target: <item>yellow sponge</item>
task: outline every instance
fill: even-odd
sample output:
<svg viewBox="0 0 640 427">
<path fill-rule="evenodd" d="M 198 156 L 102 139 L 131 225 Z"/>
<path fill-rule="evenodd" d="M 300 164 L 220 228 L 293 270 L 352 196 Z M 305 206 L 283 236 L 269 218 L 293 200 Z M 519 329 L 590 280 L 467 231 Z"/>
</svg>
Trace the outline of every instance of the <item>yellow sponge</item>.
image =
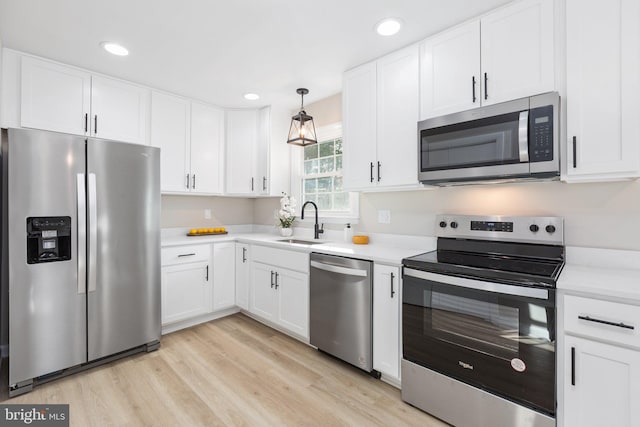
<svg viewBox="0 0 640 427">
<path fill-rule="evenodd" d="M 369 240 L 368 236 L 364 235 L 354 235 L 352 238 L 352 242 L 355 244 L 368 244 L 369 242 Z"/>
</svg>

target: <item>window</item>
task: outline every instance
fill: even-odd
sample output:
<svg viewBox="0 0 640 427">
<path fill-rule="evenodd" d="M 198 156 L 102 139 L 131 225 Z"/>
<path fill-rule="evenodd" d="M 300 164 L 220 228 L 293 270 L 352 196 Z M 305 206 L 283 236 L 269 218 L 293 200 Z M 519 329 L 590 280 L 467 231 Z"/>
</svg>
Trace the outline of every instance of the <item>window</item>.
<svg viewBox="0 0 640 427">
<path fill-rule="evenodd" d="M 355 218 L 358 214 L 357 206 L 358 202 L 357 193 L 346 192 L 343 187 L 342 168 L 342 129 L 340 124 L 329 126 L 316 129 L 319 143 L 302 148 L 300 179 L 300 199 L 303 203 L 310 200 L 317 204 L 321 217 Z"/>
</svg>

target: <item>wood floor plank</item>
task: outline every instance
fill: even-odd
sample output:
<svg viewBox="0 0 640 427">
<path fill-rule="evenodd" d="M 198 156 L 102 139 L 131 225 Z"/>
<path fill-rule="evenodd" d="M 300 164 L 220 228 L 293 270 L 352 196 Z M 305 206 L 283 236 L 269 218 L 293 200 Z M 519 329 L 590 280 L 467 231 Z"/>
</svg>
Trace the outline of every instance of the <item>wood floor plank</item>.
<svg viewBox="0 0 640 427">
<path fill-rule="evenodd" d="M 37 387 L 33 392 L 11 399 L 5 403 L 70 403 L 71 426 L 328 426 L 411 426 L 442 427 L 446 424 L 401 401 L 399 390 L 351 366 L 241 314 L 237 314 L 163 336 L 161 349 L 153 353 L 136 355 Z"/>
</svg>

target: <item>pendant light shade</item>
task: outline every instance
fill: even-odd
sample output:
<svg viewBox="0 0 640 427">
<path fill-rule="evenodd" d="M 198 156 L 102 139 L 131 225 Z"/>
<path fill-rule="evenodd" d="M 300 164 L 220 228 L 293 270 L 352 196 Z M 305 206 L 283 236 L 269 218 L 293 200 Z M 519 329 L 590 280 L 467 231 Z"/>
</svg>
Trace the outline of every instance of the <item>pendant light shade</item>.
<svg viewBox="0 0 640 427">
<path fill-rule="evenodd" d="M 312 116 L 308 115 L 304 110 L 304 95 L 309 93 L 308 89 L 304 88 L 297 89 L 297 93 L 301 95 L 302 100 L 300 110 L 298 114 L 292 117 L 287 143 L 300 146 L 305 146 L 315 144 L 317 143 L 316 131 Z"/>
</svg>

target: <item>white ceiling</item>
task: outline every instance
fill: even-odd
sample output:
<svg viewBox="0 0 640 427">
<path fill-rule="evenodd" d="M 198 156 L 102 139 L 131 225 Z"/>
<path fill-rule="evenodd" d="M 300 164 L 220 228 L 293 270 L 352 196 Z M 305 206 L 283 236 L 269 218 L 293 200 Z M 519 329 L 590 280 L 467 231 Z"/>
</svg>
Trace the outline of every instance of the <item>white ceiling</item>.
<svg viewBox="0 0 640 427">
<path fill-rule="evenodd" d="M 320 0 L 313 1 L 251 0 L 0 0 L 0 39 L 4 46 L 223 106 L 234 107 L 260 106 L 270 104 L 295 109 L 299 104 L 298 87 L 306 87 L 311 90 L 304 103 L 321 99 L 341 91 L 341 76 L 345 70 L 380 56 L 507 2 L 503 0 Z M 379 37 L 373 30 L 374 24 L 385 17 L 400 17 L 405 23 L 400 33 L 391 37 Z M 116 41 L 126 46 L 131 53 L 126 57 L 115 57 L 98 48 L 101 41 Z M 252 102 L 244 100 L 242 95 L 247 92 L 259 93 L 262 99 Z"/>
</svg>

